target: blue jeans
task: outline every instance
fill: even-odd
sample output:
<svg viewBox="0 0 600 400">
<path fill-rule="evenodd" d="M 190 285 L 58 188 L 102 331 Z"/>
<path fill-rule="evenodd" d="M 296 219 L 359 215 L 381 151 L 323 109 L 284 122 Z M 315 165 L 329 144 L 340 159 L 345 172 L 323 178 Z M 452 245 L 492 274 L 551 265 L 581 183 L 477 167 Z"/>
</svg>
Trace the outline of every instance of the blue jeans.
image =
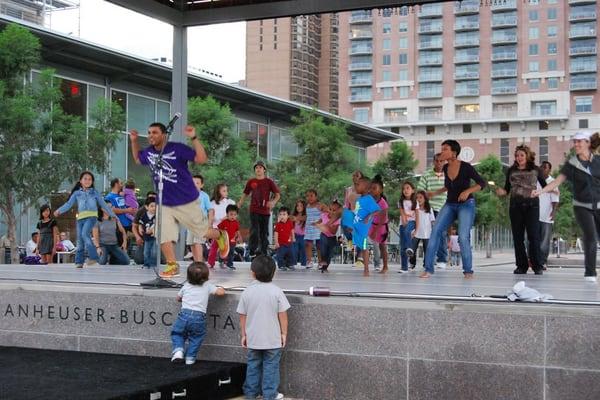
<svg viewBox="0 0 600 400">
<path fill-rule="evenodd" d="M 338 244 L 336 236 L 329 237 L 322 233 L 321 232 L 320 240 L 320 244 L 321 258 L 323 263 L 327 267 L 330 263 L 335 251 L 336 246 Z"/>
<path fill-rule="evenodd" d="M 288 244 L 286 245 L 282 245 L 277 249 L 276 254 L 277 264 L 279 268 L 292 267 L 295 265 L 294 262 L 295 260 L 293 244 Z"/>
<path fill-rule="evenodd" d="M 171 336 L 173 352 L 180 351 L 184 351 L 185 356 L 185 360 L 195 361 L 199 349 L 206 334 L 206 326 L 205 313 L 188 309 L 181 309 L 171 331 Z M 188 346 L 185 352 L 185 341 L 188 340 Z"/>
<path fill-rule="evenodd" d="M 156 237 L 149 237 L 144 239 L 144 264 L 143 262 L 144 267 L 152 268 L 156 266 Z"/>
<path fill-rule="evenodd" d="M 408 258 L 406 254 L 406 250 L 412 247 L 412 238 L 411 234 L 414 229 L 416 224 L 415 221 L 408 221 L 406 225 L 400 225 L 400 246 L 401 266 L 402 270 L 407 271 L 408 269 Z"/>
<path fill-rule="evenodd" d="M 442 234 L 441 240 L 437 251 L 437 262 L 442 263 L 447 263 L 448 261 L 448 250 L 447 246 L 448 242 L 448 238 L 447 231 L 443 231 Z M 434 211 L 434 214 L 437 222 L 438 214 L 439 216 L 439 211 Z"/>
<path fill-rule="evenodd" d="M 464 273 L 473 273 L 472 268 L 472 253 L 470 239 L 470 233 L 475 217 L 475 199 L 470 199 L 462 203 L 446 203 L 440 211 L 437 220 L 433 227 L 425 256 L 425 270 L 430 273 L 434 273 L 434 259 L 442 237 L 442 233 L 447 231 L 453 222 L 458 218 L 458 230 L 459 242 L 461 250 L 462 265 Z"/>
<path fill-rule="evenodd" d="M 294 262 L 299 262 L 302 266 L 306 266 L 306 253 L 304 239 L 304 235 L 295 235 L 294 249 L 296 257 Z"/>
<path fill-rule="evenodd" d="M 101 244 L 102 254 L 100 257 L 99 264 L 104 265 L 108 263 L 118 265 L 129 265 L 130 261 L 128 256 L 124 250 L 117 244 L 109 245 Z"/>
<path fill-rule="evenodd" d="M 278 349 L 258 350 L 248 349 L 246 379 L 243 386 L 243 391 L 246 399 L 255 399 L 261 392 L 264 400 L 273 400 L 277 397 L 280 380 L 279 364 L 281 359 L 282 349 Z"/>
<path fill-rule="evenodd" d="M 88 258 L 92 260 L 99 261 L 99 257 L 97 253 L 96 248 L 92 240 L 92 231 L 97 222 L 97 217 L 87 217 L 89 218 L 77 219 L 77 248 L 75 258 L 75 264 L 83 264 L 85 260 L 85 252 L 87 252 Z"/>
</svg>

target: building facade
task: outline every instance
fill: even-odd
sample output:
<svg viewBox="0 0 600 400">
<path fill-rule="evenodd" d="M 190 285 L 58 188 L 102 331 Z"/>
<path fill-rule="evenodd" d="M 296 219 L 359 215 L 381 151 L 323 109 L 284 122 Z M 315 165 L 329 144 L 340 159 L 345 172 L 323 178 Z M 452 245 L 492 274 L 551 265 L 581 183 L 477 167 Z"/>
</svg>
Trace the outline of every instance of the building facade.
<svg viewBox="0 0 600 400">
<path fill-rule="evenodd" d="M 597 129 L 600 125 L 600 102 L 597 96 L 597 21 L 598 5 L 595 0 L 513 0 L 493 1 L 466 0 L 392 9 L 339 13 L 340 62 L 339 75 L 340 115 L 401 134 L 412 148 L 419 162 L 418 173 L 429 166 L 442 141 L 449 138 L 458 139 L 465 149 L 463 157 L 467 161 L 476 162 L 490 153 L 497 154 L 505 165 L 513 162 L 513 150 L 518 143 L 526 143 L 538 154 L 538 161 L 549 160 L 557 167 L 570 147 L 570 137 L 578 129 Z M 369 148 L 368 160 L 373 161 L 389 151 L 389 143 L 382 143 Z"/>
</svg>

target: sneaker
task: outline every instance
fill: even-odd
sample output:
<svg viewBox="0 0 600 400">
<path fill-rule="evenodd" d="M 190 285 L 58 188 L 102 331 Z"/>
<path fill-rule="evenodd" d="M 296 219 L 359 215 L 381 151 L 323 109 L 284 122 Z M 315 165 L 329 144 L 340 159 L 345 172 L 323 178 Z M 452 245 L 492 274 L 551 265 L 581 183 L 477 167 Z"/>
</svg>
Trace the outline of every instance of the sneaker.
<svg viewBox="0 0 600 400">
<path fill-rule="evenodd" d="M 184 260 L 189 260 L 193 259 L 193 255 L 191 251 L 189 252 L 184 256 Z"/>
<path fill-rule="evenodd" d="M 288 269 L 284 266 L 282 266 L 277 268 L 281 271 L 285 271 Z"/>
<path fill-rule="evenodd" d="M 360 268 L 364 268 L 364 262 L 361 258 L 357 259 L 355 263 L 355 267 Z"/>
<path fill-rule="evenodd" d="M 289 269 L 287 270 L 295 271 L 296 269 L 297 268 L 293 265 L 291 265 L 287 267 Z"/>
<path fill-rule="evenodd" d="M 398 273 L 403 274 L 410 272 L 408 270 L 404 270 L 402 269 L 398 271 Z"/>
<path fill-rule="evenodd" d="M 282 393 L 278 393 L 275 399 L 278 400 L 282 400 L 284 399 L 284 395 Z M 263 397 L 264 396 L 260 395 L 255 398 L 259 399 L 263 399 Z"/>
<path fill-rule="evenodd" d="M 298 262 L 297 264 L 296 262 L 296 268 L 300 268 L 301 266 L 302 265 Z"/>
<path fill-rule="evenodd" d="M 179 276 L 179 266 L 176 262 L 172 262 L 167 264 L 167 266 L 164 271 L 160 272 L 159 276 L 163 278 L 169 278 L 177 276 Z"/>
<path fill-rule="evenodd" d="M 172 363 L 183 363 L 184 359 L 183 351 L 179 350 L 173 353 L 171 360 Z"/>
<path fill-rule="evenodd" d="M 435 268 L 441 269 L 445 269 L 447 268 L 447 264 L 444 262 L 438 262 L 435 266 Z"/>
<path fill-rule="evenodd" d="M 195 364 L 196 360 L 194 359 L 187 359 L 186 357 L 185 362 L 186 365 L 191 365 Z"/>
<path fill-rule="evenodd" d="M 410 267 L 410 269 L 413 270 L 416 268 L 416 264 L 412 264 L 411 262 Z"/>
<path fill-rule="evenodd" d="M 231 265 L 232 266 L 228 266 L 226 267 L 230 270 L 236 270 L 235 266 Z"/>
<path fill-rule="evenodd" d="M 587 282 L 593 283 L 597 283 L 597 277 L 595 276 L 585 276 L 584 279 Z"/>
<path fill-rule="evenodd" d="M 83 264 L 76 264 L 75 267 L 79 269 L 83 268 Z"/>
<path fill-rule="evenodd" d="M 310 263 L 306 265 L 306 269 L 312 269 L 314 267 L 314 263 L 312 262 L 310 262 Z"/>
<path fill-rule="evenodd" d="M 408 248 L 407 250 L 406 248 L 406 255 L 409 257 L 413 257 L 415 253 L 413 249 L 412 248 Z"/>
<path fill-rule="evenodd" d="M 221 229 L 219 238 L 216 239 L 219 251 L 219 253 L 220 257 L 224 259 L 228 257 L 229 253 L 229 237 L 227 231 Z"/>
</svg>

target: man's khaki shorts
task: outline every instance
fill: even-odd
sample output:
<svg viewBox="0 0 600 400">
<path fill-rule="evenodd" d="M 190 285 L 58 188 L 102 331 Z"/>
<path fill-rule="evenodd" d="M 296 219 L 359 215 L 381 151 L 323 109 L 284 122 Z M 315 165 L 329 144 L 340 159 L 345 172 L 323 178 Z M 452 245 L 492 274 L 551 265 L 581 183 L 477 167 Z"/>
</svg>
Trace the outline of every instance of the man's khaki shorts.
<svg viewBox="0 0 600 400">
<path fill-rule="evenodd" d="M 206 239 L 202 236 L 203 237 L 198 237 L 194 235 L 192 231 L 188 230 L 187 229 L 186 240 L 186 245 L 202 244 L 206 244 Z"/>
<path fill-rule="evenodd" d="M 208 221 L 199 206 L 197 200 L 192 202 L 178 206 L 163 206 L 161 209 L 161 222 L 160 226 L 161 232 L 161 243 L 174 242 L 178 241 L 179 231 L 179 224 L 188 229 L 189 233 L 195 237 L 200 237 L 204 238 L 208 230 Z"/>
</svg>

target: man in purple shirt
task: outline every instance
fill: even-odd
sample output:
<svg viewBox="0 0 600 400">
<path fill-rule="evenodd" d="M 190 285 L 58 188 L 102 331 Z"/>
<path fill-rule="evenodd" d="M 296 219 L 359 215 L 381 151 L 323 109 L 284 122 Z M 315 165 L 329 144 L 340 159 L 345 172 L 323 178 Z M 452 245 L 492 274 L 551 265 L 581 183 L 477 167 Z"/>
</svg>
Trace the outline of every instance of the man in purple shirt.
<svg viewBox="0 0 600 400">
<path fill-rule="evenodd" d="M 196 135 L 195 128 L 189 125 L 184 128 L 184 135 L 191 140 L 193 148 L 179 142 L 167 142 L 166 128 L 164 124 L 156 122 L 150 125 L 148 129 L 148 140 L 150 144 L 146 149 L 140 150 L 138 139 L 139 133 L 134 129 L 130 130 L 131 149 L 135 163 L 149 166 L 156 186 L 158 185 L 158 157 L 164 146 L 162 169 L 163 177 L 163 201 L 160 213 L 161 250 L 167 260 L 167 267 L 160 275 L 167 278 L 179 275 L 179 267 L 177 263 L 173 243 L 178 241 L 179 223 L 192 232 L 194 236 L 217 240 L 221 254 L 228 250 L 229 240 L 226 233 L 209 227 L 207 219 L 198 206 L 197 202 L 199 194 L 193 182 L 192 176 L 188 168 L 188 162 L 194 162 L 201 165 L 207 162 L 207 156 L 205 150 Z"/>
</svg>

